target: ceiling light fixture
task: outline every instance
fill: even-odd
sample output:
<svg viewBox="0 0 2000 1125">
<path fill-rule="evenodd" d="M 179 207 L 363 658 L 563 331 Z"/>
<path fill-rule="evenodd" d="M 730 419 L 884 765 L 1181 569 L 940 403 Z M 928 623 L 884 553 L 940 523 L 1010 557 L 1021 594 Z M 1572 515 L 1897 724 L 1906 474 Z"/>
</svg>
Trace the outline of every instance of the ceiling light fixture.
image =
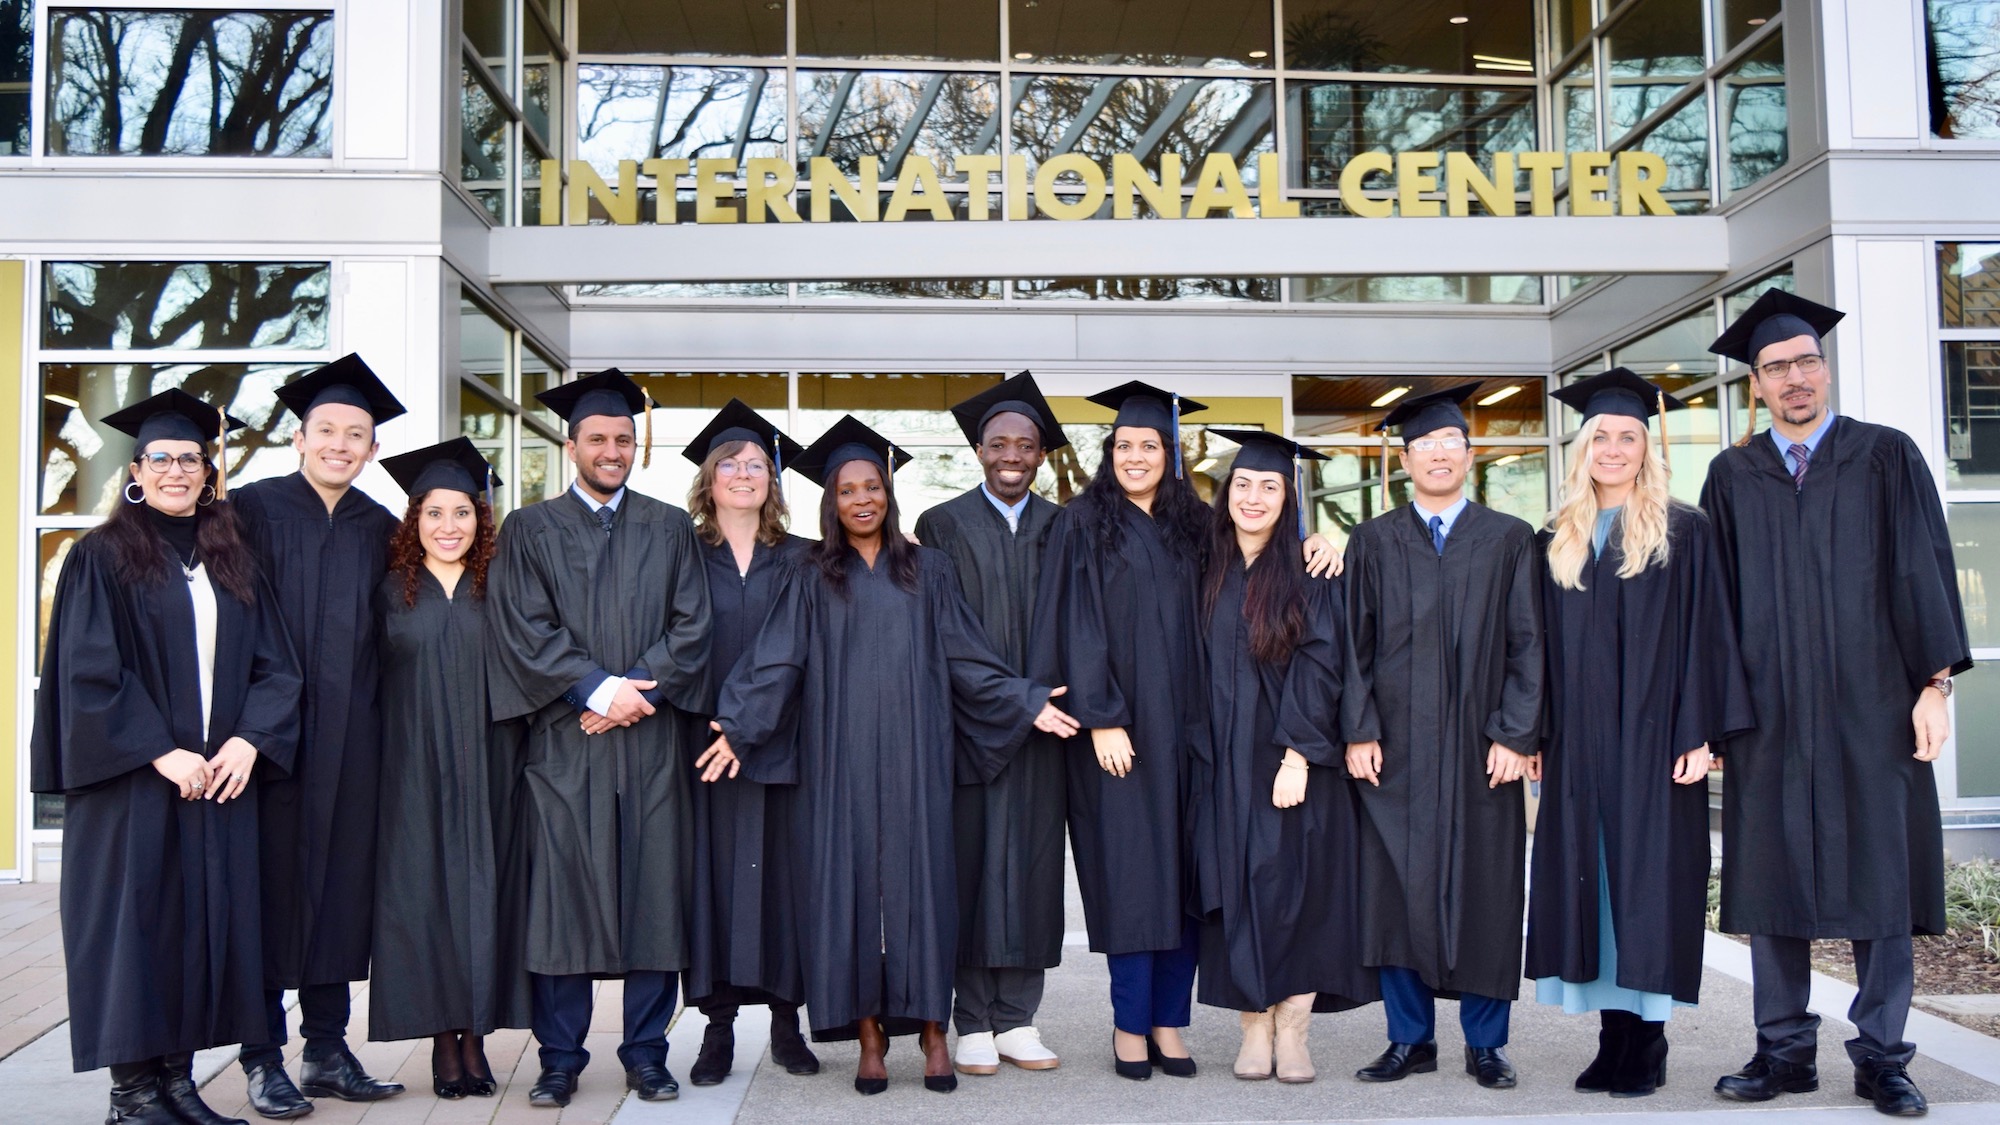
<svg viewBox="0 0 2000 1125">
<path fill-rule="evenodd" d="M 1478 400 L 1477 405 L 1481 407 L 1491 406 L 1504 400 L 1519 392 L 1523 388 L 1518 384 L 1504 387 Z"/>
<path fill-rule="evenodd" d="M 1469 23 L 1469 17 L 1462 15 L 1449 18 L 1448 23 L 1455 25 L 1463 25 Z"/>
<path fill-rule="evenodd" d="M 1248 52 L 1248 57 L 1254 59 L 1263 59 L 1268 57 L 1269 52 L 1261 49 Z"/>
<path fill-rule="evenodd" d="M 1399 386 L 1389 390 L 1371 402 L 1371 407 L 1375 408 L 1386 407 L 1409 392 L 1412 388 L 1408 386 Z"/>
<path fill-rule="evenodd" d="M 1035 56 L 1032 52 L 1016 52 L 1013 57 L 1017 60 L 1024 61 L 1032 60 Z"/>
<path fill-rule="evenodd" d="M 1762 26 L 1767 23 L 1767 19 L 1763 17 L 1754 17 L 1747 20 L 1749 25 L 1754 27 L 1758 26 Z"/>
<path fill-rule="evenodd" d="M 1497 459 L 1492 463 L 1495 467 L 1507 465 L 1520 460 L 1523 455 L 1517 454 L 1512 454 Z"/>
<path fill-rule="evenodd" d="M 1533 73 L 1533 66 L 1530 60 L 1474 53 L 1475 68 L 1480 69 L 1514 72 Z"/>
<path fill-rule="evenodd" d="M 1207 457 L 1195 466 L 1195 472 L 1206 473 L 1217 467 L 1218 460 L 1214 457 Z"/>
</svg>

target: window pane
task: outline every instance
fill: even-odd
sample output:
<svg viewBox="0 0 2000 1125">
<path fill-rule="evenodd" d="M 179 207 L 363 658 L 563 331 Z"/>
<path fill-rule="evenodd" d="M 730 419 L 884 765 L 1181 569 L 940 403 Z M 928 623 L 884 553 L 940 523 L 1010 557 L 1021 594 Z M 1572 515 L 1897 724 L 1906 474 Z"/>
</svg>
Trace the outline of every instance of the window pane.
<svg viewBox="0 0 2000 1125">
<path fill-rule="evenodd" d="M 775 5 L 759 0 L 730 3 L 662 3 L 657 0 L 576 0 L 578 19 L 578 49 L 584 53 L 752 56 L 777 57 L 786 53 L 786 15 L 783 2 Z"/>
<path fill-rule="evenodd" d="M 600 298 L 651 298 L 674 299 L 735 298 L 785 298 L 788 294 L 787 284 L 783 282 L 688 282 L 684 283 L 645 283 L 585 284 L 576 286 L 576 295 L 579 299 Z"/>
<path fill-rule="evenodd" d="M 800 57 L 995 62 L 999 59 L 999 20 L 996 0 L 796 0 L 797 53 Z"/>
<path fill-rule="evenodd" d="M 999 300 L 1003 284 L 997 280 L 969 279 L 872 279 L 868 280 L 800 282 L 798 288 L 799 298 L 906 298 L 980 300 Z"/>
<path fill-rule="evenodd" d="M 1947 437 L 1947 488 L 2000 488 L 2000 343 L 1949 341 L 1942 343 Z"/>
<path fill-rule="evenodd" d="M 1289 0 L 1284 6 L 1286 67 L 1295 70 L 1460 74 L 1533 74 L 1534 21 L 1531 0 L 1498 0 L 1450 5 L 1451 11 L 1441 11 L 1439 5 L 1413 5 L 1405 0 Z"/>
<path fill-rule="evenodd" d="M 563 445 L 523 426 L 521 430 L 520 459 L 515 485 L 519 504 L 524 507 L 558 495 L 563 483 Z M 678 504 L 678 498 L 665 497 Z"/>
<path fill-rule="evenodd" d="M 1705 69 L 1701 0 L 1644 0 L 1607 32 L 1610 84 L 1610 139 L 1615 141 Z"/>
<path fill-rule="evenodd" d="M 1204 158 L 1211 153 L 1223 153 L 1243 164 L 1246 183 L 1255 183 L 1255 154 L 1272 150 L 1272 83 L 1232 79 L 1044 75 L 1029 79 L 1014 108 L 1012 128 L 1015 151 L 1027 154 L 1031 168 L 1056 155 L 1073 152 L 1089 155 L 1108 173 L 1115 153 L 1133 153 L 1149 171 L 1157 175 L 1161 153 L 1174 153 L 1182 159 L 1184 187 L 1191 189 Z"/>
<path fill-rule="evenodd" d="M 2000 646 L 2000 504 L 1956 503 L 1947 505 L 1949 526 L 1969 640 L 1974 649 Z"/>
<path fill-rule="evenodd" d="M 1945 138 L 1972 139 L 2000 139 L 2000 0 L 1928 0 L 1926 5 L 1929 28 L 1929 86 L 1931 93 L 1931 128 L 1935 135 Z"/>
<path fill-rule="evenodd" d="M 1948 328 L 2000 328 L 2000 243 L 1942 243 L 1938 246 L 1942 326 Z"/>
<path fill-rule="evenodd" d="M 2000 796 L 2000 675 L 1989 665 L 1982 665 L 1954 678 L 1958 688 L 1954 694 L 1956 720 L 1953 726 L 1958 796 L 1964 798 Z M 1956 506 L 1953 519 L 1955 533 L 1958 519 Z M 1968 602 L 1968 618 L 1972 609 Z"/>
<path fill-rule="evenodd" d="M 508 58 L 507 25 L 509 0 L 460 0 L 462 11 L 462 24 L 464 33 L 476 52 L 496 73 L 504 68 Z"/>
<path fill-rule="evenodd" d="M 1768 291 L 1778 288 L 1787 292 L 1794 292 L 1794 278 L 1791 268 L 1789 264 L 1781 269 L 1765 276 L 1750 284 L 1725 296 L 1724 322 L 1729 324 L 1749 309 L 1756 299 Z"/>
<path fill-rule="evenodd" d="M 1149 0 L 1142 9 L 1123 0 L 1065 0 L 1061 3 L 1009 0 L 1009 50 L 1015 59 L 1037 63 L 1072 63 L 1088 65 L 1122 65 L 1258 67 L 1270 66 L 1272 5 L 1266 0 Z"/>
<path fill-rule="evenodd" d="M 1085 278 L 1019 279 L 1013 280 L 1013 295 L 1020 300 L 1121 301 L 1244 301 L 1277 302 L 1280 295 L 1278 278 L 1129 277 L 1125 278 Z"/>
<path fill-rule="evenodd" d="M 801 179 L 808 177 L 811 156 L 831 157 L 847 175 L 854 175 L 863 156 L 879 157 L 881 181 L 889 184 L 900 171 L 901 156 L 912 153 L 930 158 L 941 175 L 961 183 L 965 178 L 947 165 L 950 155 L 996 152 L 999 107 L 998 80 L 994 75 L 839 71 L 799 71 L 798 158 Z"/>
<path fill-rule="evenodd" d="M 1415 276 L 1320 276 L 1292 278 L 1291 300 L 1312 303 L 1392 303 L 1511 304 L 1534 305 L 1542 302 L 1542 282 L 1539 276 L 1509 275 L 1423 275 Z"/>
<path fill-rule="evenodd" d="M 1657 330 L 1614 350 L 1612 357 L 1613 366 L 1624 366 L 1643 377 L 1652 379 L 1670 391 L 1713 377 L 1718 373 L 1717 357 L 1706 349 L 1718 333 L 1713 309 L 1705 306 Z"/>
<path fill-rule="evenodd" d="M 1783 36 L 1775 34 L 1718 81 L 1726 132 L 1727 190 L 1734 191 L 1745 188 L 1784 165 L 1788 157 L 1787 106 Z"/>
<path fill-rule="evenodd" d="M 48 145 L 53 155 L 225 155 L 323 157 L 330 155 L 334 26 L 328 12 L 216 12 L 53 10 L 50 15 L 49 71 L 51 84 Z"/>
<path fill-rule="evenodd" d="M 42 667 L 49 622 L 62 566 L 81 531 L 74 529 L 44 530 L 38 534 L 38 617 L 34 668 L 37 674 Z M 45 827 L 61 827 L 59 818 L 56 823 Z"/>
<path fill-rule="evenodd" d="M 678 159 L 784 156 L 784 77 L 780 70 L 643 65 L 582 64 L 578 68 L 578 153 L 614 185 L 619 160 Z"/>
<path fill-rule="evenodd" d="M 1719 52 L 1725 52 L 1754 34 L 1782 10 L 1782 0 L 1717 0 L 1717 19 L 1720 35 Z"/>
<path fill-rule="evenodd" d="M 1301 439 L 1357 439 L 1379 443 L 1376 427 L 1398 401 L 1451 388 L 1467 380 L 1446 376 L 1324 376 L 1303 375 L 1292 378 L 1294 428 Z M 1540 376 L 1506 376 L 1487 379 L 1467 401 L 1465 408 L 1473 438 L 1546 437 L 1545 379 Z"/>
<path fill-rule="evenodd" d="M 462 68 L 461 112 L 462 134 L 460 141 L 461 181 L 476 196 L 496 221 L 507 222 L 507 185 L 511 155 L 509 116 L 469 65 Z"/>
<path fill-rule="evenodd" d="M 29 156 L 31 91 L 33 54 L 34 4 L 28 0 L 0 0 L 0 156 Z"/>
<path fill-rule="evenodd" d="M 473 384 L 461 382 L 459 390 L 460 410 L 460 433 L 471 440 L 482 456 L 488 460 L 502 481 L 512 481 L 515 477 L 512 465 L 511 448 L 517 423 L 513 415 L 474 388 Z M 505 488 L 495 493 L 496 516 L 509 509 Z"/>
<path fill-rule="evenodd" d="M 1597 151 L 1597 104 L 1594 71 L 1587 54 L 1557 81 L 1554 91 L 1557 125 L 1568 151 Z"/>
<path fill-rule="evenodd" d="M 1707 97 L 1703 94 L 1695 97 L 1672 116 L 1662 121 L 1634 144 L 1635 148 L 1661 155 L 1669 166 L 1663 193 L 1677 213 L 1706 210 L 1709 204 L 1709 165 Z"/>
<path fill-rule="evenodd" d="M 1534 91 L 1516 88 L 1482 89 L 1476 87 L 1381 85 L 1334 82 L 1288 84 L 1288 121 L 1292 130 L 1290 188 L 1337 189 L 1342 167 L 1363 151 L 1411 152 L 1454 151 L 1469 153 L 1489 170 L 1492 153 L 1529 151 L 1535 148 Z M 1391 187 L 1392 178 L 1377 175 L 1364 182 L 1371 187 Z"/>
<path fill-rule="evenodd" d="M 524 344 L 520 350 L 521 372 L 517 401 L 532 415 L 540 418 L 551 426 L 560 428 L 564 424 L 558 415 L 539 403 L 535 396 L 554 387 L 564 380 L 561 367 Z"/>
<path fill-rule="evenodd" d="M 550 121 L 560 125 L 561 117 L 553 96 L 560 61 L 544 28 L 531 12 L 523 10 L 521 14 L 523 37 L 523 87 L 521 106 L 527 122 L 545 140 L 553 142 Z"/>
<path fill-rule="evenodd" d="M 97 363 L 93 364 L 44 364 L 41 370 L 39 511 L 44 514 L 103 515 L 118 503 L 134 443 L 130 437 L 104 424 L 102 418 L 169 388 L 179 388 L 229 412 L 249 427 L 230 436 L 228 478 L 231 486 L 295 471 L 298 461 L 289 444 L 297 421 L 276 403 L 275 389 L 311 366 L 254 366 L 239 364 L 190 364 Z"/>
<path fill-rule="evenodd" d="M 1383 458 L 1380 444 L 1340 447 L 1314 447 L 1330 459 L 1322 462 L 1308 462 L 1311 518 L 1315 530 L 1343 547 L 1355 526 L 1383 512 L 1382 474 Z M 1466 493 L 1473 501 L 1539 525 L 1548 513 L 1548 453 L 1546 449 L 1474 445 L 1474 464 L 1467 478 Z M 1390 511 L 1413 502 L 1407 474 L 1400 465 L 1400 455 L 1392 449 L 1388 458 L 1389 474 L 1388 503 Z"/>
<path fill-rule="evenodd" d="M 509 393 L 506 377 L 512 344 L 511 333 L 472 300 L 461 297 L 460 320 L 459 368 L 462 376 L 480 381 L 502 395 Z"/>
<path fill-rule="evenodd" d="M 1673 497 L 1691 504 L 1698 503 L 1709 464 L 1721 451 L 1723 442 L 1721 423 L 1722 391 L 1712 388 L 1694 395 L 1678 395 L 1686 404 L 1686 409 L 1672 410 L 1667 413 L 1664 431 L 1671 469 L 1670 490 Z M 1670 380 L 1655 377 L 1654 383 L 1666 386 Z"/>
<path fill-rule="evenodd" d="M 43 343 L 48 348 L 134 350 L 165 348 L 257 348 L 314 350 L 328 347 L 327 319 L 330 267 L 325 263 L 49 262 L 44 268 Z"/>
<path fill-rule="evenodd" d="M 1549 0 L 1552 45 L 1557 59 L 1564 55 L 1580 41 L 1587 36 L 1593 25 L 1592 0 Z"/>
</svg>

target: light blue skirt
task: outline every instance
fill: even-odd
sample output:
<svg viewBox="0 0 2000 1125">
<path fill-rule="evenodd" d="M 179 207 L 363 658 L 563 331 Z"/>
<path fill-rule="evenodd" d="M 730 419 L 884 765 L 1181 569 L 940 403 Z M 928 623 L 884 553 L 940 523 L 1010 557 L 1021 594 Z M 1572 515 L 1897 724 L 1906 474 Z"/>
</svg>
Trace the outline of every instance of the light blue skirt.
<svg viewBox="0 0 2000 1125">
<path fill-rule="evenodd" d="M 1599 843 L 1599 911 L 1600 975 L 1596 980 L 1580 984 L 1566 981 L 1557 976 L 1536 978 L 1536 998 L 1539 1003 L 1561 1006 L 1568 1015 L 1608 1009 L 1628 1011 L 1647 1021 L 1666 1022 L 1674 1006 L 1692 1006 L 1676 1001 L 1670 995 L 1637 990 L 1617 985 L 1617 954 L 1605 851 L 1601 833 Z"/>
</svg>

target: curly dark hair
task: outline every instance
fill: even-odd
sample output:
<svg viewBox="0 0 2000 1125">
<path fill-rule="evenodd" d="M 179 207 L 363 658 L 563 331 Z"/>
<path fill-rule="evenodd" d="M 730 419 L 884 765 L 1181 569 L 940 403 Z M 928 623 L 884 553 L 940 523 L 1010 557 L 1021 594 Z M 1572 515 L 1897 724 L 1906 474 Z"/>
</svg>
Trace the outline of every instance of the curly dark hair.
<svg viewBox="0 0 2000 1125">
<path fill-rule="evenodd" d="M 1188 479 L 1175 477 L 1169 468 L 1156 491 L 1151 513 L 1170 551 L 1183 560 L 1202 565 L 1211 534 L 1212 515 Z M 1088 528 L 1100 550 L 1113 551 L 1121 547 L 1124 531 L 1120 503 L 1129 503 L 1115 473 L 1113 454 L 1117 429 L 1103 440 L 1099 464 L 1089 483 L 1072 503 L 1084 528 Z M 1160 434 L 1170 460 L 1173 455 L 1168 435 Z"/>
<path fill-rule="evenodd" d="M 258 566 L 233 506 L 225 499 L 196 507 L 196 551 L 211 578 L 244 605 L 256 603 Z M 88 533 L 110 549 L 114 572 L 121 582 L 157 586 L 172 572 L 166 541 L 148 518 L 141 503 L 118 503 L 102 525 Z M 213 482 L 216 470 L 211 462 L 207 467 L 205 481 Z"/>
<path fill-rule="evenodd" d="M 402 577 L 403 597 L 406 608 L 415 605 L 425 554 L 417 526 L 426 494 L 411 498 L 401 523 L 391 540 L 389 571 Z M 496 528 L 491 509 L 484 497 L 476 494 L 471 496 L 476 518 L 476 527 L 472 544 L 463 560 L 472 578 L 472 594 L 480 600 L 485 596 L 489 571 L 496 547 Z"/>
<path fill-rule="evenodd" d="M 807 547 L 807 558 L 816 566 L 827 585 L 844 598 L 846 594 L 846 559 L 857 552 L 848 544 L 846 532 L 838 516 L 836 482 L 830 482 L 822 493 L 820 508 L 821 540 Z M 883 471 L 882 476 L 887 497 L 886 513 L 883 518 L 883 550 L 892 580 L 907 592 L 917 592 L 919 580 L 918 549 L 900 529 L 900 511 L 895 496 L 892 472 Z"/>
<path fill-rule="evenodd" d="M 1286 664 L 1306 632 L 1306 599 L 1308 578 L 1302 551 L 1297 549 L 1294 531 L 1299 525 L 1298 499 L 1291 477 L 1285 480 L 1283 507 L 1270 542 L 1249 567 L 1245 580 L 1243 613 L 1250 626 L 1250 652 L 1257 661 L 1273 666 Z M 1214 499 L 1211 538 L 1204 577 L 1202 610 L 1205 623 L 1212 620 L 1229 567 L 1241 565 L 1242 557 L 1228 505 L 1233 469 Z"/>
</svg>

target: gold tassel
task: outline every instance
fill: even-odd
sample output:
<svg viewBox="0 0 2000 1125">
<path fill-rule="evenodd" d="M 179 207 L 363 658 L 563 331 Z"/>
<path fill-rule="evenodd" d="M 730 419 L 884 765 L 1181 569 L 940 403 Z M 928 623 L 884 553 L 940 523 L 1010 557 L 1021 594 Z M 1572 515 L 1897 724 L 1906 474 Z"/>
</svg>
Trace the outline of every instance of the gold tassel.
<svg viewBox="0 0 2000 1125">
<path fill-rule="evenodd" d="M 652 425 L 654 404 L 649 395 L 645 396 L 644 447 L 642 451 L 642 468 L 649 468 L 653 441 Z"/>
<path fill-rule="evenodd" d="M 1390 462 L 1389 457 L 1389 434 L 1385 427 L 1380 431 L 1382 443 L 1381 450 L 1381 481 L 1382 499 L 1380 511 L 1385 513 L 1390 507 L 1389 491 Z"/>
<path fill-rule="evenodd" d="M 1755 372 L 1746 383 L 1746 392 L 1748 399 L 1749 419 L 1747 428 L 1733 444 L 1739 448 L 1747 446 L 1757 429 L 1757 405 L 1758 401 L 1755 385 Z"/>
<path fill-rule="evenodd" d="M 1656 387 L 1657 409 L 1660 420 L 1660 441 L 1664 468 L 1671 474 L 1671 460 L 1670 445 L 1667 433 L 1667 411 L 1664 390 Z"/>
</svg>

